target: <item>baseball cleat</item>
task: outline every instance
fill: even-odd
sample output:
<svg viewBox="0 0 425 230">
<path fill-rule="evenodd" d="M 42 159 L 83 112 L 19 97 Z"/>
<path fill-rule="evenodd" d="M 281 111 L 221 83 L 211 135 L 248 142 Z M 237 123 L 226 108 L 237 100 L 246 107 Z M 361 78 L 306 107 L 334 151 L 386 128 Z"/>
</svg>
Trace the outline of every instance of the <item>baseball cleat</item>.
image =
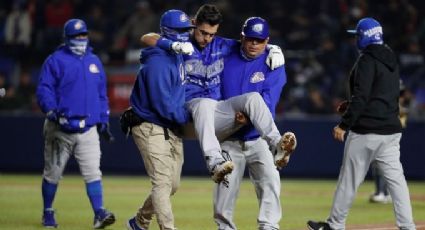
<svg viewBox="0 0 425 230">
<path fill-rule="evenodd" d="M 312 221 L 311 220 L 307 222 L 307 226 L 309 230 L 332 230 L 332 229 L 328 223 L 324 222 L 320 222 Z"/>
<path fill-rule="evenodd" d="M 58 224 L 56 222 L 55 217 L 55 213 L 53 209 L 49 208 L 50 209 L 45 209 L 43 212 L 42 221 L 42 225 L 46 228 L 57 228 Z"/>
<path fill-rule="evenodd" d="M 226 175 L 231 173 L 234 167 L 234 165 L 232 161 L 224 161 L 219 163 L 214 166 L 211 172 L 212 174 L 212 178 L 215 183 L 219 183 L 225 181 L 226 181 Z"/>
<path fill-rule="evenodd" d="M 381 193 L 377 194 L 372 194 L 369 199 L 369 202 L 374 203 L 376 203 L 387 204 L 392 202 L 392 199 L 390 195 L 385 195 L 384 193 Z"/>
<path fill-rule="evenodd" d="M 277 150 L 275 155 L 274 156 L 275 165 L 276 165 L 278 169 L 280 169 L 286 166 L 289 162 L 290 157 L 291 155 L 294 151 L 297 145 L 297 141 L 294 133 L 290 132 L 286 132 L 282 137 L 277 146 L 276 150 Z"/>
<path fill-rule="evenodd" d="M 146 230 L 142 228 L 137 225 L 136 221 L 136 217 L 132 217 L 134 218 L 129 219 L 126 224 L 128 230 Z"/>
<path fill-rule="evenodd" d="M 115 221 L 115 217 L 113 213 L 105 209 L 101 209 L 97 211 L 96 212 L 94 219 L 94 229 L 102 229 L 114 223 Z"/>
</svg>

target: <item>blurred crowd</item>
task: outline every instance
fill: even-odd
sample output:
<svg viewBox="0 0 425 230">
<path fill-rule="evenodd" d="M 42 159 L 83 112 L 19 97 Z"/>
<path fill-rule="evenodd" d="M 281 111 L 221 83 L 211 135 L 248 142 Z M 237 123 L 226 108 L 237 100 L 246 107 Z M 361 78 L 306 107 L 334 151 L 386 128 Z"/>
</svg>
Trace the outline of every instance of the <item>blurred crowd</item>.
<svg viewBox="0 0 425 230">
<path fill-rule="evenodd" d="M 425 114 L 425 18 L 419 16 L 425 14 L 425 1 L 415 0 L 326 0 L 314 1 L 302 0 L 292 1 L 270 0 L 266 1 L 254 0 L 219 0 L 213 1 L 191 0 L 50 0 L 1 0 L 0 5 L 0 88 L 6 88 L 7 92 L 6 96 L 0 99 L 0 110 L 21 112 L 38 111 L 34 96 L 39 70 L 44 60 L 62 41 L 63 25 L 69 18 L 80 18 L 86 21 L 89 29 L 90 44 L 103 61 L 108 74 L 137 65 L 139 52 L 142 47 L 139 41 L 140 35 L 150 32 L 158 32 L 159 16 L 166 10 L 172 8 L 181 9 L 193 16 L 201 4 L 210 3 L 217 5 L 225 18 L 219 29 L 219 35 L 238 39 L 242 24 L 247 17 L 258 16 L 265 18 L 269 22 L 271 29 L 270 43 L 279 45 L 285 54 L 288 82 L 283 91 L 282 97 L 277 110 L 277 114 L 333 114 L 338 103 L 346 99 L 347 80 L 350 69 L 358 55 L 354 39 L 346 34 L 346 29 L 355 28 L 357 20 L 366 16 L 374 17 L 383 25 L 385 42 L 398 54 L 401 74 L 404 85 L 403 101 L 410 117 L 423 118 Z M 135 76 L 138 67 L 132 68 Z"/>
</svg>

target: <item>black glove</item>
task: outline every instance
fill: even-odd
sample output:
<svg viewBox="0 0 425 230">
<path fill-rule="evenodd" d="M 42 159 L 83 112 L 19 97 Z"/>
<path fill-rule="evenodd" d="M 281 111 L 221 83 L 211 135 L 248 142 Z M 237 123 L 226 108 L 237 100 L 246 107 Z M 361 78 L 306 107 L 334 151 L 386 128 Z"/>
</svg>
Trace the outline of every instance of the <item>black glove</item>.
<svg viewBox="0 0 425 230">
<path fill-rule="evenodd" d="M 97 124 L 97 130 L 100 136 L 109 143 L 114 142 L 115 139 L 112 133 L 111 134 L 109 123 L 101 123 Z"/>
</svg>

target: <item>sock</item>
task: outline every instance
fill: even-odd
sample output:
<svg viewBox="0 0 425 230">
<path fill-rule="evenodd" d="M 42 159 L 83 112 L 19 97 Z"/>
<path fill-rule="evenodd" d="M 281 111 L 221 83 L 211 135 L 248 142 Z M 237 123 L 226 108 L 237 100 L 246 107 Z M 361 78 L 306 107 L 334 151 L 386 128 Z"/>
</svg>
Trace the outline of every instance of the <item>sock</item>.
<svg viewBox="0 0 425 230">
<path fill-rule="evenodd" d="M 54 200 L 58 185 L 49 182 L 45 179 L 43 179 L 42 184 L 42 196 L 43 200 L 44 210 L 53 208 L 52 207 L 53 201 Z"/>
<path fill-rule="evenodd" d="M 96 213 L 99 210 L 103 208 L 103 198 L 102 185 L 101 180 L 97 180 L 99 181 L 95 181 L 88 183 L 86 183 L 86 191 L 88 196 L 94 212 Z"/>
</svg>

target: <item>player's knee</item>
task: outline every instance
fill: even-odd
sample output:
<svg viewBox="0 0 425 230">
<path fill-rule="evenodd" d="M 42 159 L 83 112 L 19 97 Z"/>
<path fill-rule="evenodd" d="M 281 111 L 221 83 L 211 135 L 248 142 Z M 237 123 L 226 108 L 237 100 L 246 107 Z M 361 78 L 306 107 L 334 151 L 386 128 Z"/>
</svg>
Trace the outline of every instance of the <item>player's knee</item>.
<svg viewBox="0 0 425 230">
<path fill-rule="evenodd" d="M 215 100 L 207 98 L 202 98 L 204 99 L 199 100 L 198 104 L 198 108 L 203 110 L 204 109 L 211 108 L 216 102 Z"/>
<path fill-rule="evenodd" d="M 177 191 L 180 185 L 180 183 L 173 183 L 172 187 L 171 188 L 171 195 L 174 195 Z"/>
<path fill-rule="evenodd" d="M 95 172 L 89 173 L 82 172 L 82 176 L 83 176 L 85 182 L 88 183 L 99 180 L 101 180 L 101 177 L 102 175 L 100 170 L 96 170 Z"/>
<path fill-rule="evenodd" d="M 58 184 L 61 178 L 61 175 L 60 174 L 48 173 L 44 173 L 43 178 L 48 182 L 54 184 Z"/>
<path fill-rule="evenodd" d="M 251 93 L 247 93 L 247 97 L 248 101 L 256 101 L 263 100 L 262 96 L 257 92 L 249 92 Z"/>
<path fill-rule="evenodd" d="M 260 103 L 264 103 L 264 101 L 261 95 L 257 92 L 250 92 L 252 93 L 247 93 L 246 98 L 245 109 L 246 111 L 244 112 L 249 112 L 250 110 L 250 108 L 257 108 L 257 110 Z"/>
</svg>

